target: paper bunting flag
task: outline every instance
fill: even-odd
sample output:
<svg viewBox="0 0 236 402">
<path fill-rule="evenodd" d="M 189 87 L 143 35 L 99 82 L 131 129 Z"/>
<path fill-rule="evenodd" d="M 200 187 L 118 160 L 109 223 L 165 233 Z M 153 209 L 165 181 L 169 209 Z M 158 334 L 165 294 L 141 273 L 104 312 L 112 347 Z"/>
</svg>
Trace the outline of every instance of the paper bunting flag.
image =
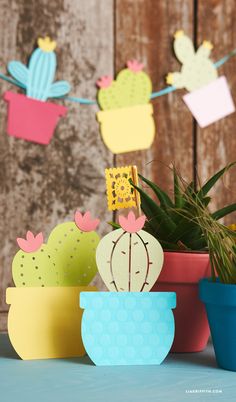
<svg viewBox="0 0 236 402">
<path fill-rule="evenodd" d="M 8 320 L 8 330 L 13 347 L 22 359 L 56 358 L 82 355 L 85 353 L 81 338 L 80 327 L 82 311 L 78 308 L 78 299 L 81 291 L 97 290 L 93 287 L 88 286 L 97 272 L 95 254 L 97 245 L 99 241 L 99 235 L 94 231 L 100 221 L 91 219 L 90 212 L 86 212 L 84 216 L 77 210 L 74 222 L 67 222 L 57 225 L 50 234 L 47 244 L 43 244 L 43 237 L 42 232 L 35 236 L 28 230 L 26 239 L 20 238 L 16 239 L 20 249 L 16 254 L 12 263 L 12 274 L 16 288 L 7 288 L 7 303 L 11 305 Z"/>
<path fill-rule="evenodd" d="M 80 306 L 85 309 L 82 318 L 82 336 L 86 351 L 96 365 L 115 365 L 160 364 L 169 352 L 174 338 L 174 319 L 172 310 L 176 304 L 176 295 L 172 292 L 149 292 L 159 276 L 163 263 L 163 251 L 158 241 L 150 234 L 142 230 L 145 222 L 145 217 L 141 216 L 136 219 L 134 214 L 131 210 L 128 217 L 120 216 L 119 221 L 121 228 L 113 231 L 102 238 L 97 248 L 96 257 L 99 272 L 102 278 L 110 292 L 89 293 L 83 292 L 80 299 Z"/>
<path fill-rule="evenodd" d="M 112 211 L 123 208 L 129 208 L 134 207 L 139 208 L 140 204 L 140 197 L 138 192 L 134 189 L 130 183 L 130 179 L 135 183 L 133 184 L 138 184 L 137 166 L 127 166 L 125 167 L 121 167 L 105 169 L 106 182 L 107 196 L 108 209 Z"/>
<path fill-rule="evenodd" d="M 4 99 L 8 104 L 8 120 L 7 131 L 9 135 L 42 144 L 48 144 L 50 141 L 58 121 L 61 117 L 66 115 L 67 109 L 63 106 L 53 103 L 45 102 L 49 98 L 58 98 L 63 96 L 70 91 L 70 86 L 68 82 L 64 81 L 53 82 L 56 70 L 56 56 L 54 50 L 56 46 L 56 42 L 47 37 L 43 39 L 39 37 L 38 44 L 38 48 L 34 50 L 31 56 L 28 67 L 17 61 L 11 61 L 8 65 L 8 69 L 10 73 L 25 91 L 26 95 L 9 92 L 4 93 Z"/>
<path fill-rule="evenodd" d="M 99 88 L 98 93 L 98 102 L 102 110 L 97 113 L 97 118 L 100 124 L 101 135 L 106 146 L 115 154 L 130 152 L 149 148 L 153 141 L 155 133 L 155 127 L 154 120 L 152 116 L 153 112 L 153 108 L 150 102 L 150 98 L 152 90 L 152 84 L 148 75 L 142 71 L 143 65 L 134 60 L 127 63 L 128 68 L 123 69 L 117 76 L 115 80 L 108 76 L 103 77 L 96 82 Z"/>
<path fill-rule="evenodd" d="M 181 30 L 176 32 L 174 43 L 174 51 L 177 58 L 182 64 L 181 72 L 169 73 L 167 77 L 167 83 L 178 89 L 183 87 L 191 93 L 184 96 L 183 99 L 200 126 L 205 127 L 234 112 L 235 108 L 225 76 L 217 78 L 217 70 L 215 65 L 209 58 L 213 46 L 210 42 L 204 41 L 202 45 L 195 52 L 192 40 Z"/>
</svg>

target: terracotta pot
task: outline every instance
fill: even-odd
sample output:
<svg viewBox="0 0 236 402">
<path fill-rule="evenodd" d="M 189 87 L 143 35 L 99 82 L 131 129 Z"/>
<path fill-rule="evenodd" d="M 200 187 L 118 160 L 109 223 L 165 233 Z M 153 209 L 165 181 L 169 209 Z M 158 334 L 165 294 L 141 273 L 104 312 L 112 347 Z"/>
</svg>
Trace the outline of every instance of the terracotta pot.
<svg viewBox="0 0 236 402">
<path fill-rule="evenodd" d="M 4 99 L 8 104 L 8 114 L 7 133 L 11 136 L 42 144 L 49 144 L 60 117 L 65 116 L 67 111 L 67 109 L 63 106 L 48 102 L 44 102 L 39 100 L 30 98 L 24 95 L 7 91 L 4 95 Z"/>
<path fill-rule="evenodd" d="M 80 292 L 85 291 L 95 291 L 97 288 L 90 286 L 84 287 L 28 287 L 8 288 L 6 294 L 6 302 L 11 305 L 8 316 L 8 331 L 10 340 L 16 352 L 23 360 L 57 358 L 83 356 L 85 352 L 81 337 L 81 323 L 82 311 L 79 307 Z"/>
<path fill-rule="evenodd" d="M 99 111 L 97 114 L 97 118 L 100 124 L 100 129 L 102 138 L 106 146 L 115 154 L 123 153 L 138 150 L 146 149 L 150 147 L 154 139 L 155 131 L 155 125 L 153 117 L 153 107 L 150 103 L 146 105 L 140 105 L 111 110 Z"/>
<path fill-rule="evenodd" d="M 210 331 L 204 305 L 199 299 L 198 288 L 198 284 L 199 280 L 211 274 L 209 256 L 207 253 L 187 252 L 164 252 L 164 266 L 158 280 L 152 289 L 153 291 L 176 292 L 177 298 L 177 306 L 174 311 L 175 323 L 175 336 L 171 352 L 196 352 L 201 351 L 205 348 L 209 338 Z"/>
</svg>

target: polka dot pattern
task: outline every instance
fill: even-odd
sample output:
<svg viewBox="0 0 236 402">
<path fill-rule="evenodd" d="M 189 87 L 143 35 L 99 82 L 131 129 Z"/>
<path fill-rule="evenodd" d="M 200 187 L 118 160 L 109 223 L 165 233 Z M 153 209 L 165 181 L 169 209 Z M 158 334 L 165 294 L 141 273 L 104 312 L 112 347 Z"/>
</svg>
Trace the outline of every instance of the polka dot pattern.
<svg viewBox="0 0 236 402">
<path fill-rule="evenodd" d="M 170 350 L 174 337 L 174 319 L 172 310 L 176 305 L 176 295 L 172 292 L 148 292 L 144 293 L 112 292 L 82 292 L 80 298 L 80 305 L 84 310 L 82 320 L 82 337 L 85 348 L 92 361 L 97 365 L 135 365 L 160 364 L 164 359 Z"/>
</svg>

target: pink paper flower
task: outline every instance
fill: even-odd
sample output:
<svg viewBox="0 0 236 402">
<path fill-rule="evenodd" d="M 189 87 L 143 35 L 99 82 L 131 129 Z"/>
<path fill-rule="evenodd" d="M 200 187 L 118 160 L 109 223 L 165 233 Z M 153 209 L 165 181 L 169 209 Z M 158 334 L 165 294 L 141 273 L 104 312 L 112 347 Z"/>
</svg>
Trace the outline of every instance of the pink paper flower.
<svg viewBox="0 0 236 402">
<path fill-rule="evenodd" d="M 98 219 L 93 219 L 91 218 L 91 214 L 88 210 L 83 216 L 79 211 L 76 211 L 75 216 L 75 222 L 78 228 L 82 231 L 87 232 L 94 231 L 100 222 L 100 220 Z"/>
<path fill-rule="evenodd" d="M 26 238 L 26 239 L 21 238 L 17 238 L 17 242 L 20 248 L 25 252 L 29 253 L 37 251 L 41 246 L 43 243 L 43 235 L 41 232 L 35 236 L 33 234 L 31 231 L 27 231 Z"/>
<path fill-rule="evenodd" d="M 121 215 L 120 217 L 119 215 L 119 223 L 123 230 L 129 233 L 135 233 L 139 231 L 143 228 L 146 218 L 144 215 L 141 216 L 136 219 L 136 218 L 133 212 L 131 211 L 130 211 L 127 218 Z"/>
<path fill-rule="evenodd" d="M 111 83 L 112 85 L 113 80 L 111 76 L 105 76 L 101 77 L 99 80 L 98 79 L 96 83 L 99 88 L 104 88 L 102 89 L 110 87 Z"/>
<path fill-rule="evenodd" d="M 135 73 L 140 72 L 143 68 L 144 67 L 143 63 L 140 63 L 136 60 L 129 60 L 128 62 L 127 60 L 127 65 L 128 69 L 134 72 Z"/>
</svg>

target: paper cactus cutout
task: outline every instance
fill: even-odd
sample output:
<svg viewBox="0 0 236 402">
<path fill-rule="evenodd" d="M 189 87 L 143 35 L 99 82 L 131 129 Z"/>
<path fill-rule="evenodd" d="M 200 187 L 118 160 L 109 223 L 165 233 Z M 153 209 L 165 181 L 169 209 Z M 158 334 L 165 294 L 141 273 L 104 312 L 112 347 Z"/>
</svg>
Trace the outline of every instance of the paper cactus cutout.
<svg viewBox="0 0 236 402">
<path fill-rule="evenodd" d="M 213 47 L 211 43 L 205 40 L 195 53 L 193 44 L 191 39 L 181 30 L 176 32 L 174 42 L 174 50 L 175 54 L 178 59 L 182 64 L 181 72 L 168 73 L 166 81 L 169 84 L 179 89 L 182 88 L 186 88 L 190 92 L 198 89 L 206 85 L 217 78 L 217 70 L 213 62 L 209 58 L 211 51 Z"/>
<path fill-rule="evenodd" d="M 114 210 L 122 208 L 126 208 L 137 207 L 140 203 L 140 198 L 139 194 L 133 187 L 130 183 L 130 179 L 134 182 L 136 182 L 134 175 L 136 170 L 133 168 L 137 168 L 134 166 L 128 166 L 124 167 L 120 167 L 105 169 L 106 184 L 107 192 L 107 201 L 109 210 Z"/>
<path fill-rule="evenodd" d="M 53 83 L 56 70 L 56 56 L 54 50 L 56 46 L 56 41 L 51 41 L 49 37 L 47 37 L 38 39 L 38 48 L 34 50 L 30 58 L 28 67 L 18 61 L 12 61 L 8 63 L 8 71 L 26 90 L 26 96 L 43 101 L 45 101 L 49 98 L 57 98 L 66 95 L 70 90 L 70 84 L 66 81 L 60 81 Z"/>
<path fill-rule="evenodd" d="M 96 264 L 95 255 L 96 248 L 99 241 L 99 236 L 94 230 L 97 226 L 100 220 L 92 220 L 91 217 L 90 212 L 86 212 L 83 217 L 78 210 L 75 214 L 75 222 L 67 222 L 57 225 L 52 231 L 48 240 L 48 244 L 55 254 L 55 260 L 57 268 L 60 273 L 60 286 L 85 286 L 89 284 L 97 272 L 97 268 Z"/>
<path fill-rule="evenodd" d="M 149 103 L 152 90 L 152 84 L 148 75 L 142 71 L 143 65 L 135 60 L 132 60 L 127 62 L 128 67 L 119 72 L 115 80 L 108 76 L 103 77 L 96 82 L 100 89 L 98 91 L 98 102 L 102 110 L 107 110 L 116 109 L 145 104 Z"/>
<path fill-rule="evenodd" d="M 141 230 L 145 221 L 145 217 L 139 217 L 136 221 L 133 212 L 129 212 L 128 218 L 120 217 L 119 222 L 123 227 L 108 234 L 102 238 L 97 248 L 96 259 L 99 272 L 105 284 L 110 291 L 148 291 L 152 288 L 160 273 L 163 263 L 163 251 L 158 241 L 151 235 L 145 231 Z M 135 229 L 139 231 L 134 231 Z"/>
<path fill-rule="evenodd" d="M 12 273 L 14 282 L 17 287 L 30 287 L 59 286 L 59 273 L 57 269 L 52 251 L 48 245 L 43 243 L 43 236 L 41 232 L 35 237 L 29 230 L 26 236 L 26 240 L 18 237 L 17 242 L 21 249 L 16 254 L 12 263 Z"/>
</svg>

